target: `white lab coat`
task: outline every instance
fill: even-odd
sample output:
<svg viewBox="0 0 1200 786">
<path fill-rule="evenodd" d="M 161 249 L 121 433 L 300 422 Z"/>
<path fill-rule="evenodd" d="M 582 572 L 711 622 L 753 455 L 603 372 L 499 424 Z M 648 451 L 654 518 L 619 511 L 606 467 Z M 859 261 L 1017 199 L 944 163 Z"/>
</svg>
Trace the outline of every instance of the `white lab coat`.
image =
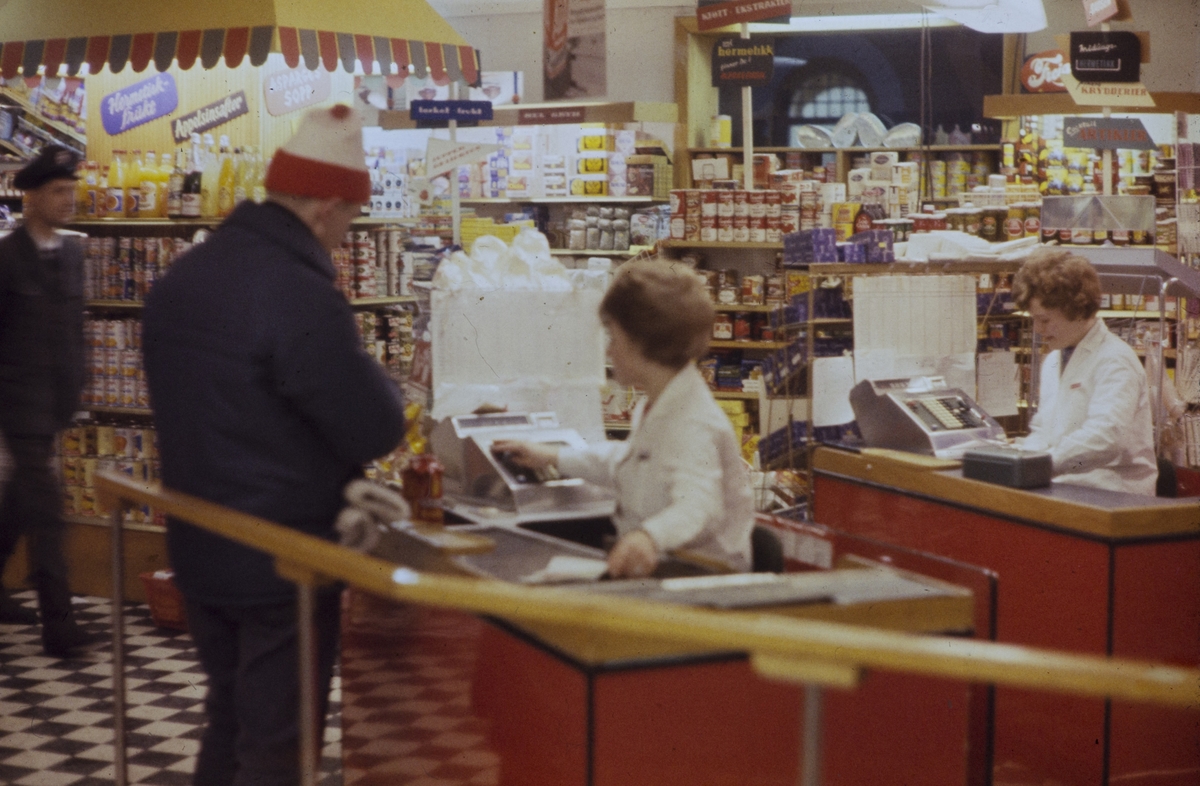
<svg viewBox="0 0 1200 786">
<path fill-rule="evenodd" d="M 684 549 L 726 564 L 736 572 L 750 569 L 750 534 L 755 519 L 748 472 L 727 415 L 717 406 L 696 365 L 689 363 L 669 382 L 647 414 L 644 402 L 635 409 L 630 436 L 624 441 L 609 441 L 583 449 L 562 448 L 557 463 L 563 474 L 617 489 L 617 505 L 613 520 L 620 536 L 640 528 L 648 532 L 661 553 Z"/>
<path fill-rule="evenodd" d="M 1052 455 L 1054 480 L 1059 482 L 1146 495 L 1155 495 L 1157 467 L 1148 384 L 1143 366 L 1130 346 L 1109 331 L 1101 318 L 1080 341 L 1060 377 L 1061 350 L 1049 353 L 1042 365 L 1038 411 L 1031 422 L 1031 433 L 1022 443 L 1025 448 L 1047 451 Z"/>
</svg>

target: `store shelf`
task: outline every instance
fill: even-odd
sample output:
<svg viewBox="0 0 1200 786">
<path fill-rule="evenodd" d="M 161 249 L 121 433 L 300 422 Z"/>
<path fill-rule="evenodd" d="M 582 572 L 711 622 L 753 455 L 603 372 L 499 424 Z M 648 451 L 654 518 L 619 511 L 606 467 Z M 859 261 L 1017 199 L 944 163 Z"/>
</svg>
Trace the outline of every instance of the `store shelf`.
<svg viewBox="0 0 1200 786">
<path fill-rule="evenodd" d="M 846 276 L 880 274 L 908 275 L 915 274 L 987 274 L 1016 273 L 1023 261 L 964 260 L 960 261 L 930 262 L 910 262 L 898 261 L 893 263 L 875 264 L 835 263 L 813 263 L 808 266 L 809 273 L 813 275 L 832 276 Z"/>
<path fill-rule="evenodd" d="M 715 399 L 722 400 L 752 400 L 757 401 L 759 398 L 759 393 L 755 392 L 724 390 L 713 390 L 712 394 Z"/>
<path fill-rule="evenodd" d="M 535 112 L 543 111 L 551 113 L 571 113 L 571 123 L 626 123 L 649 122 L 674 123 L 680 119 L 676 103 L 633 101 L 628 102 L 570 102 L 536 103 L 497 107 L 493 111 L 493 119 L 479 122 L 479 126 L 517 126 Z M 387 110 L 378 112 L 378 123 L 385 130 L 418 127 L 417 121 L 412 120 L 408 111 L 398 110 Z M 560 122 L 552 119 L 528 124 L 535 125 Z"/>
<path fill-rule="evenodd" d="M 1098 105 L 1077 105 L 1070 93 L 1054 93 L 990 95 L 983 98 L 983 116 L 990 118 L 1013 118 L 1023 116 L 1053 114 L 1057 115 L 1100 114 L 1103 108 Z M 1151 92 L 1150 96 L 1154 102 L 1154 107 L 1128 107 L 1131 113 L 1148 114 L 1184 112 L 1191 114 L 1200 113 L 1200 93 L 1182 92 Z"/>
<path fill-rule="evenodd" d="M 60 122 L 44 117 L 40 111 L 20 94 L 5 88 L 0 87 L 0 99 L 8 102 L 23 109 L 34 116 L 36 121 L 82 145 L 87 143 L 86 136 Z"/>
<path fill-rule="evenodd" d="M 711 349 L 740 349 L 763 350 L 771 351 L 786 348 L 789 342 L 765 341 L 742 341 L 712 340 L 709 345 Z"/>
<path fill-rule="evenodd" d="M 90 516 L 79 514 L 63 514 L 62 519 L 66 522 L 72 524 L 106 527 L 112 527 L 112 521 L 107 517 Z M 122 529 L 128 531 L 137 531 L 153 533 L 166 533 L 166 528 L 158 525 L 146 523 L 123 522 Z"/>
<path fill-rule="evenodd" d="M 786 147 L 753 147 L 753 153 L 794 153 L 817 154 L 835 154 L 840 153 L 853 154 L 877 152 L 898 152 L 902 153 L 923 151 L 936 152 L 995 152 L 1000 150 L 1000 143 L 983 143 L 979 144 L 955 145 L 930 145 L 922 147 L 848 147 L 808 148 Z M 690 153 L 742 153 L 742 147 L 719 148 L 715 147 L 688 148 Z"/>
<path fill-rule="evenodd" d="M 782 307 L 782 304 L 778 305 L 755 305 L 733 304 L 721 304 L 719 303 L 714 305 L 715 310 L 719 312 L 738 312 L 761 313 L 770 313 L 775 311 Z"/>
<path fill-rule="evenodd" d="M 126 226 L 133 227 L 167 227 L 182 226 L 202 228 L 214 226 L 222 222 L 223 218 L 141 218 L 119 217 L 105 217 L 101 218 L 77 218 L 68 225 L 74 227 Z"/>
<path fill-rule="evenodd" d="M 664 203 L 668 200 L 645 196 L 565 196 L 563 197 L 523 197 L 501 198 L 462 198 L 459 203 L 463 205 L 488 204 L 591 204 L 595 203 L 616 204 L 641 204 Z"/>
<path fill-rule="evenodd" d="M 390 297 L 357 298 L 349 300 L 351 306 L 357 308 L 366 308 L 411 303 L 415 303 L 417 299 L 413 296 L 388 296 Z"/>
<path fill-rule="evenodd" d="M 80 408 L 84 411 L 96 414 L 121 415 L 144 418 L 152 417 L 153 413 L 152 409 L 100 406 L 98 405 L 91 405 Z"/>
<path fill-rule="evenodd" d="M 106 300 L 87 300 L 85 303 L 85 308 L 99 310 L 126 310 L 130 311 L 144 309 L 144 303 L 140 301 Z"/>
<path fill-rule="evenodd" d="M 558 256 L 584 256 L 607 257 L 620 257 L 633 256 L 646 251 L 652 247 L 646 246 L 632 246 L 628 249 L 624 250 L 588 250 L 550 249 L 551 255 Z"/>
<path fill-rule="evenodd" d="M 23 157 L 27 155 L 26 151 L 11 142 L 7 140 L 0 139 L 0 151 L 6 150 Z"/>
<path fill-rule="evenodd" d="M 755 243 L 745 242 L 741 243 L 729 242 L 724 243 L 718 242 L 686 241 L 672 240 L 660 241 L 660 246 L 666 248 L 676 248 L 685 249 L 689 248 L 706 249 L 755 250 L 772 250 L 783 251 L 783 243 Z"/>
<path fill-rule="evenodd" d="M 604 426 L 604 430 L 607 432 L 627 432 L 631 430 L 631 424 L 625 421 L 615 422 L 605 421 Z"/>
</svg>

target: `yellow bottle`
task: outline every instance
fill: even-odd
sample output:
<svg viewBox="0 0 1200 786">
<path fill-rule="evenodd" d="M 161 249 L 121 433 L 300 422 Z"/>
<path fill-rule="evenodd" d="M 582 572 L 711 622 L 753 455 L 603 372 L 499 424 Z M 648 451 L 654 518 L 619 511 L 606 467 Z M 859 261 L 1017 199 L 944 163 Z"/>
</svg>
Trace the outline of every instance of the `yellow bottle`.
<svg viewBox="0 0 1200 786">
<path fill-rule="evenodd" d="M 125 215 L 132 218 L 140 216 L 141 186 L 141 151 L 136 149 L 127 161 L 124 184 L 125 188 Z"/>
<path fill-rule="evenodd" d="M 167 202 L 170 178 L 173 171 L 173 163 L 169 153 L 164 153 L 159 160 L 159 165 L 156 180 L 157 184 L 158 204 L 158 217 L 163 218 L 168 217 Z"/>
<path fill-rule="evenodd" d="M 250 191 L 248 184 L 248 177 L 252 175 L 253 168 L 250 158 L 250 148 L 235 148 L 234 153 L 234 203 L 235 207 L 247 198 Z"/>
<path fill-rule="evenodd" d="M 253 175 L 251 179 L 252 187 L 249 196 L 255 203 L 263 203 L 266 199 L 267 193 L 265 187 L 265 179 L 268 163 L 263 153 L 256 150 L 254 153 L 253 164 Z"/>
<path fill-rule="evenodd" d="M 112 217 L 126 217 L 125 188 L 127 169 L 124 150 L 113 150 L 113 158 L 108 170 L 106 190 L 107 194 L 105 215 Z"/>
<path fill-rule="evenodd" d="M 149 150 L 139 168 L 139 193 L 138 216 L 142 218 L 156 218 L 159 213 L 158 190 L 158 173 L 157 156 L 155 152 Z"/>
<path fill-rule="evenodd" d="M 234 198 L 235 180 L 235 167 L 233 158 L 230 154 L 229 147 L 229 138 L 223 134 L 220 139 L 221 144 L 219 159 L 218 182 L 218 214 L 222 217 L 228 216 L 232 212 L 235 202 Z"/>
<path fill-rule="evenodd" d="M 204 135 L 201 186 L 201 215 L 206 218 L 218 216 L 218 193 L 219 161 L 211 133 Z"/>
</svg>

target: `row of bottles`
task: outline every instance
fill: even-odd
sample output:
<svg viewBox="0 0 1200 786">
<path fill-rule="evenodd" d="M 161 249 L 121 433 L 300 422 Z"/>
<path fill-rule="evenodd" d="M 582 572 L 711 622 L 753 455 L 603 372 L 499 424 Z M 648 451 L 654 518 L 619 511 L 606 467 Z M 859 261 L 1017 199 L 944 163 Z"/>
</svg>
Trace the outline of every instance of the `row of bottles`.
<svg viewBox="0 0 1200 786">
<path fill-rule="evenodd" d="M 92 161 L 88 161 L 77 188 L 78 214 L 83 217 L 174 218 L 211 218 L 227 216 L 240 201 L 249 198 L 259 203 L 265 199 L 266 160 L 252 147 L 230 149 L 228 136 L 221 135 L 219 147 L 213 143 L 212 134 L 192 134 L 190 149 L 178 148 L 172 164 L 165 153 L 160 160 L 155 152 L 134 151 L 131 156 L 122 150 L 114 150 L 112 163 L 106 169 Z"/>
</svg>

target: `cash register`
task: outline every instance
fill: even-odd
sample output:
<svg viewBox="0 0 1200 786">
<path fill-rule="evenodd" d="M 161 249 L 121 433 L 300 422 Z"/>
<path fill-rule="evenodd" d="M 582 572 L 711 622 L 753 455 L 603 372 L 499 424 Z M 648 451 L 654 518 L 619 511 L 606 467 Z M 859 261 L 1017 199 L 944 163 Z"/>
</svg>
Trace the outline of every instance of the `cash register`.
<svg viewBox="0 0 1200 786">
<path fill-rule="evenodd" d="M 1005 442 L 1005 430 L 962 390 L 948 387 L 943 377 L 913 377 L 909 378 L 861 381 L 850 391 L 850 401 L 861 433 L 868 446 L 894 449 L 956 459 L 961 458 L 966 451 L 990 445 L 999 445 Z"/>
<path fill-rule="evenodd" d="M 562 477 L 554 467 L 537 471 L 518 466 L 507 455 L 493 453 L 492 444 L 502 440 L 522 440 L 583 449 L 587 444 L 576 430 L 561 427 L 554 412 L 515 413 L 499 412 L 453 416 L 440 421 L 431 432 L 430 445 L 444 467 L 442 507 L 470 521 L 496 523 L 526 523 L 536 521 L 586 519 L 610 516 L 615 508 L 615 497 L 612 491 L 575 477 Z"/>
</svg>

